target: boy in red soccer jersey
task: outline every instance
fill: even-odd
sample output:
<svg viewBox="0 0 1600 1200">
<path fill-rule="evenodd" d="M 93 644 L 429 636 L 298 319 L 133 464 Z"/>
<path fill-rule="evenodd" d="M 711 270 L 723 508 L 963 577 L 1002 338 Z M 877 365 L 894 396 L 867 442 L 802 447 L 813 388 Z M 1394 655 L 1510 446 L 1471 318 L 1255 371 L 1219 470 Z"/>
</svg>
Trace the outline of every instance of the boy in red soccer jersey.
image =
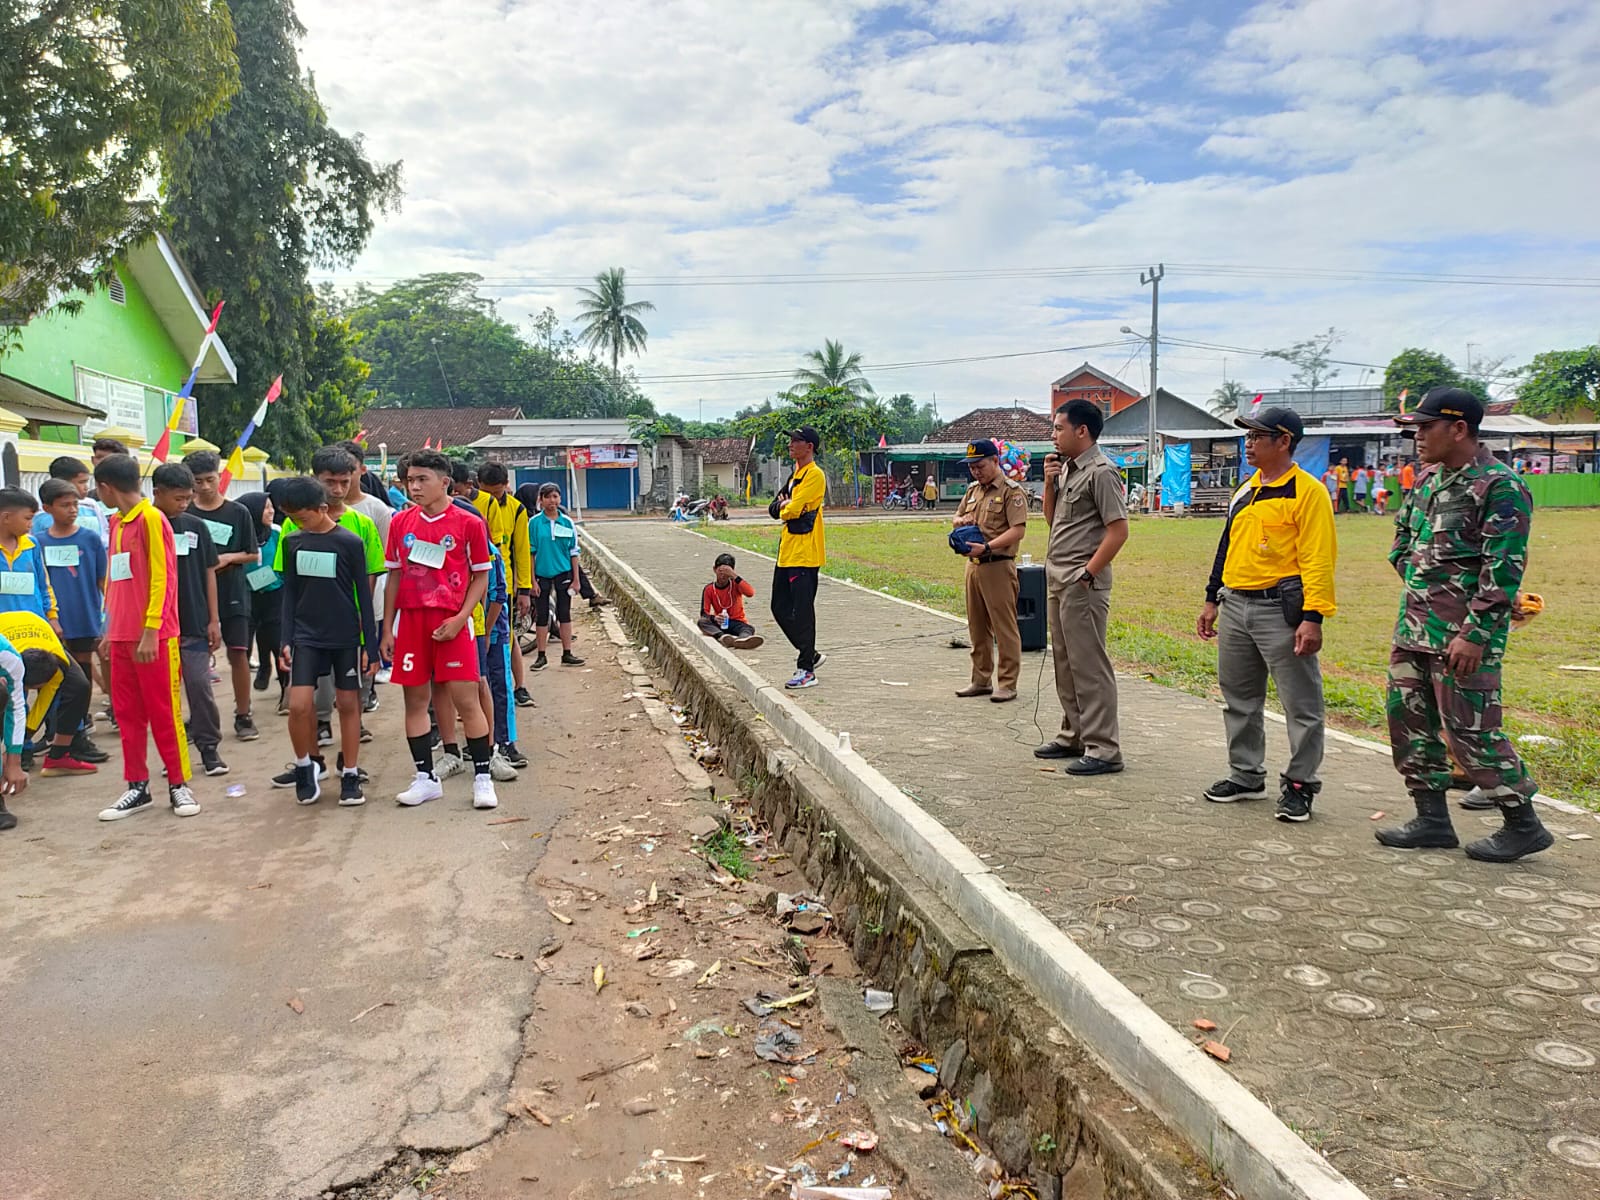
<svg viewBox="0 0 1600 1200">
<path fill-rule="evenodd" d="M 491 750 L 490 727 L 479 699 L 479 662 L 470 617 L 485 595 L 491 563 L 486 525 L 478 515 L 451 504 L 452 464 L 443 454 L 424 450 L 409 457 L 406 486 L 415 506 L 396 514 L 390 525 L 386 555 L 387 577 L 381 655 L 393 663 L 391 681 L 404 690 L 406 734 L 418 775 L 412 785 L 396 797 L 400 805 L 415 806 L 442 796 L 442 785 L 434 773 L 428 706 L 434 691 L 448 697 L 460 719 L 474 769 L 473 806 L 483 810 L 498 806 L 490 770 Z"/>
<path fill-rule="evenodd" d="M 139 464 L 126 454 L 113 454 L 95 465 L 95 480 L 101 501 L 116 511 L 110 522 L 106 641 L 110 648 L 112 700 L 123 751 L 126 792 L 99 816 L 102 821 L 120 820 L 153 807 L 147 759 L 147 732 L 153 738 L 167 771 L 170 807 L 176 816 L 195 816 L 201 809 L 188 784 L 191 774 L 186 735 L 181 721 L 178 598 L 178 579 L 174 534 L 167 518 L 142 496 Z M 154 484 L 163 484 L 159 469 Z M 178 467 L 185 480 L 190 472 Z"/>
</svg>

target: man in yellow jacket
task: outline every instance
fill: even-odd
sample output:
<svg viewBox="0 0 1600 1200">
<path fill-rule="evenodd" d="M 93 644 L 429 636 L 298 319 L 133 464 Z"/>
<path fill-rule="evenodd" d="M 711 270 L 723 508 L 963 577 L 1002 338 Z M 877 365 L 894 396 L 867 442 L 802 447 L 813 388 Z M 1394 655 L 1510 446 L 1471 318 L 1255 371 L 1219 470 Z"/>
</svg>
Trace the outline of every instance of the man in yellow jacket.
<svg viewBox="0 0 1600 1200">
<path fill-rule="evenodd" d="M 1269 674 L 1276 686 L 1288 729 L 1291 759 L 1281 775 L 1277 819 L 1292 822 L 1307 822 L 1317 792 L 1325 738 L 1324 698 L 1318 658 L 1324 619 L 1335 614 L 1334 572 L 1337 548 L 1332 507 L 1325 486 L 1294 463 L 1293 453 L 1304 432 L 1300 416 L 1288 408 L 1272 407 L 1234 422 L 1245 430 L 1245 458 L 1257 470 L 1233 496 L 1196 626 L 1202 640 L 1218 639 L 1218 677 L 1223 697 L 1230 775 L 1205 791 L 1206 800 L 1222 803 L 1266 798 L 1264 705 Z"/>
<path fill-rule="evenodd" d="M 793 472 L 769 507 L 769 515 L 784 522 L 770 604 L 775 621 L 797 651 L 796 672 L 784 685 L 789 689 L 809 688 L 817 684 L 816 672 L 827 656 L 817 653 L 815 605 L 819 571 L 825 562 L 825 542 L 822 514 L 827 486 L 821 467 L 814 461 L 820 448 L 820 436 L 815 429 L 806 425 L 789 433 L 790 455 L 795 464 Z"/>
</svg>

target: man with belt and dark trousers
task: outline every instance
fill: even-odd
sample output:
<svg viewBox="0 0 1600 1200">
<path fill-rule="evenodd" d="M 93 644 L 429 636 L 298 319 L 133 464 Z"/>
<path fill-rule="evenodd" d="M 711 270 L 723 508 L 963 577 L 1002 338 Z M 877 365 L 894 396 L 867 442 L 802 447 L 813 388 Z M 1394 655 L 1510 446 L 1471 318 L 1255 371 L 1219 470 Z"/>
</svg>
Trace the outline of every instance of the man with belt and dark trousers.
<svg viewBox="0 0 1600 1200">
<path fill-rule="evenodd" d="M 953 518 L 953 526 L 976 526 L 983 538 L 966 546 L 965 596 L 972 662 L 971 684 L 955 692 L 961 698 L 989 695 L 994 704 L 1016 700 L 1021 664 L 1021 640 L 1017 614 L 1019 584 L 1015 554 L 1026 533 L 1027 494 L 1020 484 L 1005 477 L 998 464 L 999 449 L 993 440 L 981 439 L 968 445 L 965 459 L 974 480 L 963 497 Z"/>
<path fill-rule="evenodd" d="M 1273 407 L 1234 422 L 1245 430 L 1245 456 L 1256 471 L 1232 498 L 1196 629 L 1202 640 L 1218 639 L 1218 678 L 1223 697 L 1230 775 L 1205 791 L 1206 800 L 1221 803 L 1266 798 L 1264 705 L 1269 674 L 1276 686 L 1287 724 L 1291 755 L 1282 777 L 1276 816 L 1282 821 L 1307 822 L 1317 792 L 1325 738 L 1324 699 L 1318 657 L 1324 619 L 1335 614 L 1334 575 L 1336 540 L 1332 507 L 1323 484 L 1295 464 L 1293 451 L 1303 435 L 1303 422 L 1292 409 Z"/>
<path fill-rule="evenodd" d="M 1099 406 L 1078 398 L 1060 407 L 1053 416 L 1053 452 L 1045 458 L 1044 512 L 1050 531 L 1046 562 L 1050 637 L 1058 696 L 1064 713 L 1058 736 L 1034 749 L 1040 759 L 1070 759 L 1063 768 L 1067 774 L 1082 776 L 1121 772 L 1124 766 L 1119 739 L 1117 683 L 1106 643 L 1113 560 L 1128 538 L 1129 526 L 1123 481 L 1115 466 L 1097 444 L 1105 420 Z"/>
</svg>

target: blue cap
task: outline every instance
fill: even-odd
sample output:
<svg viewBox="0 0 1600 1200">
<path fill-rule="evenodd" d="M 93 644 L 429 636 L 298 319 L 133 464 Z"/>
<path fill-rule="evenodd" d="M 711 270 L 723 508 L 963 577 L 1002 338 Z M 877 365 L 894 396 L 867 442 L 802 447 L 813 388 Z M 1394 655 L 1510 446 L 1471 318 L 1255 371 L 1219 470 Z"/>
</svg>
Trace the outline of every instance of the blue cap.
<svg viewBox="0 0 1600 1200">
<path fill-rule="evenodd" d="M 968 445 L 965 461 L 969 463 L 990 457 L 999 457 L 999 448 L 992 439 L 980 439 Z"/>
</svg>

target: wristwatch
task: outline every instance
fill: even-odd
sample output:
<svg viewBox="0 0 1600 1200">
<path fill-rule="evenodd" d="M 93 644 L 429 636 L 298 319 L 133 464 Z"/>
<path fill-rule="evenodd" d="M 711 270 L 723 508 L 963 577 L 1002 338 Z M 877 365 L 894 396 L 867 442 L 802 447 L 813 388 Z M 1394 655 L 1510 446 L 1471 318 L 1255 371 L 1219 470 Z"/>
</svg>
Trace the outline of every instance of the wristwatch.
<svg viewBox="0 0 1600 1200">
<path fill-rule="evenodd" d="M 1096 576 L 1085 568 L 1080 578 L 1080 582 L 1087 581 L 1092 587 L 1096 582 Z"/>
</svg>

